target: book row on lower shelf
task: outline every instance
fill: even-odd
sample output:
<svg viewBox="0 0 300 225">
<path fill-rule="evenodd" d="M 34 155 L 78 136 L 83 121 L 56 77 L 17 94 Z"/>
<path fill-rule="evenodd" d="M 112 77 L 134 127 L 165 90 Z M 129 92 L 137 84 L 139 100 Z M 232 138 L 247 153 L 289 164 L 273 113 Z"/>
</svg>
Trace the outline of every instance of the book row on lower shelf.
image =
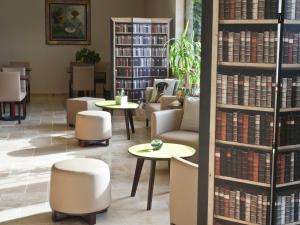
<svg viewBox="0 0 300 225">
<path fill-rule="evenodd" d="M 129 89 L 133 88 L 134 89 L 144 89 L 149 86 L 152 86 L 153 84 L 153 80 L 121 80 L 116 80 L 116 88 L 121 89 L 119 88 Z"/>
<path fill-rule="evenodd" d="M 270 202 L 269 198 L 266 194 L 258 193 L 251 192 L 242 190 L 238 190 L 232 187 L 225 187 L 217 185 L 215 186 L 214 201 L 214 214 L 217 216 L 221 216 L 238 220 L 244 221 L 255 224 L 267 224 L 267 219 L 270 206 Z"/>
<path fill-rule="evenodd" d="M 229 112 L 217 110 L 216 115 L 216 139 L 224 141 L 236 142 L 246 144 L 260 145 L 267 146 L 272 146 L 273 124 L 273 118 L 272 114 L 245 113 L 243 112 Z"/>
<path fill-rule="evenodd" d="M 118 58 L 115 60 L 116 66 L 123 66 L 127 67 L 131 66 L 144 67 L 167 67 L 168 63 L 168 59 L 164 58 L 133 58 Z"/>
<path fill-rule="evenodd" d="M 230 177 L 257 182 L 263 183 L 270 184 L 271 168 L 271 153 L 265 153 L 261 152 L 259 153 L 254 151 L 237 148 L 227 147 L 221 147 L 217 146 L 215 149 L 215 176 L 223 176 Z"/>
<path fill-rule="evenodd" d="M 230 31 L 219 31 L 218 52 L 218 62 L 231 62 L 254 63 L 275 63 L 276 56 L 277 34 L 275 31 L 256 32 L 252 31 L 228 32 Z M 283 36 L 283 63 L 288 64 L 296 64 L 300 63 L 300 37 L 299 33 L 288 32 L 284 32 Z"/>
<path fill-rule="evenodd" d="M 152 34 L 152 33 L 156 34 L 165 33 L 163 34 L 168 33 L 168 24 L 144 24 L 136 23 L 134 24 L 126 23 L 115 24 L 115 31 L 121 33 L 132 33 L 130 32 L 137 33 L 145 33 Z"/>
<path fill-rule="evenodd" d="M 221 20 L 228 19 L 234 20 L 247 19 L 266 19 L 275 18 L 276 14 L 277 2 L 277 0 L 224 0 L 220 0 L 219 3 L 220 4 L 219 11 L 219 16 Z"/>
<path fill-rule="evenodd" d="M 133 47 L 135 48 L 127 47 L 119 47 L 121 48 L 116 48 L 115 51 L 116 57 L 132 57 L 130 56 L 139 57 L 165 57 L 167 56 L 167 52 L 166 49 L 162 48 L 157 48 L 151 47 L 153 48 L 146 47 L 140 48 L 142 47 Z"/>
<path fill-rule="evenodd" d="M 291 145 L 295 145 L 300 143 L 300 114 L 298 113 L 285 113 L 279 116 L 279 129 L 280 127 L 278 134 L 278 142 L 280 146 Z"/>
<path fill-rule="evenodd" d="M 217 74 L 217 104 L 229 104 L 249 106 L 264 107 L 268 107 L 268 108 L 272 107 L 272 95 L 273 91 L 272 76 L 264 76 L 260 75 L 258 76 L 236 75 L 231 75 Z"/>
<path fill-rule="evenodd" d="M 278 194 L 276 198 L 276 206 L 275 210 L 276 217 L 276 221 L 275 225 L 281 225 L 294 223 L 295 224 L 300 224 L 300 195 L 299 188 L 298 190 L 290 191 L 284 194 Z"/>
<path fill-rule="evenodd" d="M 115 40 L 116 44 L 122 45 L 132 45 L 130 44 L 137 45 L 164 45 L 167 41 L 168 40 L 167 36 L 159 35 L 161 36 L 151 36 L 137 35 L 133 36 L 125 35 L 119 35 L 115 37 Z"/>
<path fill-rule="evenodd" d="M 127 97 L 128 95 L 129 100 L 135 101 L 144 99 L 144 92 L 146 91 L 142 90 L 124 90 L 124 93 Z M 115 88 L 118 90 L 116 90 L 117 92 L 121 90 L 121 88 Z"/>
<path fill-rule="evenodd" d="M 159 77 L 157 76 L 166 77 L 167 75 L 167 69 L 165 68 L 117 68 L 116 71 L 116 76 L 119 77 L 125 77 L 130 78 L 133 76 L 134 78 L 143 77 Z"/>
<path fill-rule="evenodd" d="M 278 154 L 277 159 L 277 163 L 276 170 L 277 168 L 276 177 L 276 183 L 278 184 L 282 184 L 290 182 L 299 181 L 300 179 L 300 154 L 299 150 L 295 151 L 286 153 L 282 153 Z"/>
</svg>

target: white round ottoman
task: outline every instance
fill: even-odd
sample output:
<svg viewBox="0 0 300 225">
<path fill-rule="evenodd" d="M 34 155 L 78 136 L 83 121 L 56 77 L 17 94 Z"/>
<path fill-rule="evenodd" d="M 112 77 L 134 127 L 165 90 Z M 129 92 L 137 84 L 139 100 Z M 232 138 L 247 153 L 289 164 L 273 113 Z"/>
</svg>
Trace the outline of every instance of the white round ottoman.
<svg viewBox="0 0 300 225">
<path fill-rule="evenodd" d="M 109 112 L 101 111 L 82 111 L 78 113 L 77 112 L 76 118 L 75 133 L 75 137 L 78 139 L 81 146 L 85 146 L 88 142 L 93 141 L 105 141 L 105 146 L 109 145 L 109 140 L 112 136 L 111 114 Z"/>
<path fill-rule="evenodd" d="M 66 160 L 58 162 L 53 165 L 51 170 L 50 193 L 50 205 L 53 211 L 52 216 L 53 220 L 55 221 L 59 220 L 59 215 L 71 215 L 82 216 L 90 224 L 96 224 L 96 214 L 102 212 L 106 212 L 111 202 L 110 170 L 107 164 L 100 160 L 84 158 L 76 158 L 74 159 Z"/>
</svg>

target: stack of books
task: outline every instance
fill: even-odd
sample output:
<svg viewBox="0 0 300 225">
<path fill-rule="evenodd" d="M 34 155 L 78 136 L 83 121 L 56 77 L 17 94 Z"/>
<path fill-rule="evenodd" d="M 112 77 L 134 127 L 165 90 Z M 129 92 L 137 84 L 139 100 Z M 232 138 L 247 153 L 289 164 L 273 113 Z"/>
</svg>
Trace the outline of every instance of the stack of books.
<svg viewBox="0 0 300 225">
<path fill-rule="evenodd" d="M 227 187 L 215 186 L 215 215 L 218 215 L 244 221 L 255 224 L 267 224 L 267 217 L 270 206 L 270 203 L 267 195 L 260 193 L 251 193 L 246 191 L 240 190 L 236 190 L 231 187 Z"/>
<path fill-rule="evenodd" d="M 295 222 L 300 221 L 300 194 L 299 190 L 294 190 L 296 191 L 290 191 L 287 193 L 283 195 L 281 194 L 277 196 L 276 203 L 276 225 L 281 225 L 293 223 L 296 224 L 300 224 Z"/>
<path fill-rule="evenodd" d="M 216 147 L 215 154 L 215 175 L 222 176 L 232 177 L 256 182 L 265 183 L 270 184 L 271 155 L 270 153 L 254 152 L 256 151 L 237 149 L 239 148 L 234 148 Z"/>
<path fill-rule="evenodd" d="M 279 117 L 279 126 L 280 128 L 278 133 L 279 137 L 278 136 L 279 144 L 280 146 L 293 145 L 299 144 L 300 142 L 300 136 L 298 132 L 299 132 L 300 128 L 300 117 L 299 113 L 285 113 L 285 114 Z"/>
<path fill-rule="evenodd" d="M 257 145 L 272 146 L 273 124 L 273 115 L 265 113 L 266 114 L 261 114 L 238 112 L 230 112 L 222 111 L 218 110 L 216 114 L 216 139 L 224 141 L 236 142 L 240 143 Z"/>
<path fill-rule="evenodd" d="M 276 168 L 277 168 L 276 178 L 277 184 L 282 184 L 290 182 L 299 181 L 300 179 L 300 151 L 295 151 L 297 152 L 282 153 L 278 155 L 277 160 L 277 164 Z"/>
<path fill-rule="evenodd" d="M 271 108 L 273 104 L 272 105 L 272 100 L 273 88 L 274 84 L 272 82 L 272 76 L 257 76 L 235 75 L 231 75 L 217 74 L 217 104 L 229 104 L 249 106 L 264 107 Z"/>
</svg>

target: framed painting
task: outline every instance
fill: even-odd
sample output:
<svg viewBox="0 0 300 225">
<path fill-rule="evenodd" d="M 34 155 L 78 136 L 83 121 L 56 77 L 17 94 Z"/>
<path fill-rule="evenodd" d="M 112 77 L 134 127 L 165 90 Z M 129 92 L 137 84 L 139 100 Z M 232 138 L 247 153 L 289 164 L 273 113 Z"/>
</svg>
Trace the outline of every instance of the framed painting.
<svg viewBox="0 0 300 225">
<path fill-rule="evenodd" d="M 89 45 L 91 41 L 91 11 L 90 0 L 45 0 L 46 8 L 46 43 L 52 45 Z"/>
</svg>

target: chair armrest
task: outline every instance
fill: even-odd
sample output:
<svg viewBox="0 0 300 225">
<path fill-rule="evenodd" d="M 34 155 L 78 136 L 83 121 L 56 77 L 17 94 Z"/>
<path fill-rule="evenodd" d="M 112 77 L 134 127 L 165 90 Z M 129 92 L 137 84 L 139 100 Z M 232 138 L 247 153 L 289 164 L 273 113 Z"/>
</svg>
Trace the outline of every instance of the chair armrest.
<svg viewBox="0 0 300 225">
<path fill-rule="evenodd" d="M 155 138 L 159 135 L 166 132 L 179 129 L 181 124 L 183 114 L 183 110 L 181 109 L 175 109 L 173 110 L 168 110 L 153 112 L 151 118 L 151 139 Z"/>
<path fill-rule="evenodd" d="M 198 165 L 190 162 L 186 160 L 178 158 L 172 158 L 170 168 L 170 217 L 171 223 L 176 224 L 182 224 L 197 225 L 197 204 L 198 182 Z"/>
<path fill-rule="evenodd" d="M 145 102 L 146 104 L 149 103 L 152 95 L 153 89 L 153 87 L 147 87 L 145 91 Z"/>
<path fill-rule="evenodd" d="M 176 100 L 176 96 L 163 96 L 160 98 L 161 106 L 161 110 L 169 109 L 168 108 L 168 106 L 173 102 Z"/>
</svg>

